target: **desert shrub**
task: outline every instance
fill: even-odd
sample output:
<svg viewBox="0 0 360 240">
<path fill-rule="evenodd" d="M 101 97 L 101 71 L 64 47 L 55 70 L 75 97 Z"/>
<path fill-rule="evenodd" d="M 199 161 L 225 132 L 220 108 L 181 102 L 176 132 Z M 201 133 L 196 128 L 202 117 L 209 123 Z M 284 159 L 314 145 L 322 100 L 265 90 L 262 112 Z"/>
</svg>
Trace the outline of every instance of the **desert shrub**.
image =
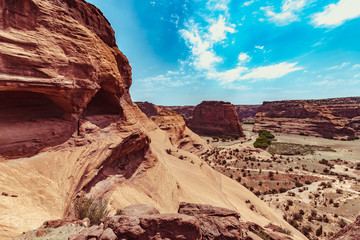
<svg viewBox="0 0 360 240">
<path fill-rule="evenodd" d="M 310 180 L 306 180 L 305 183 L 306 184 L 308 185 L 312 183 Z"/>
<path fill-rule="evenodd" d="M 279 227 L 279 232 L 282 233 L 287 234 L 285 235 L 290 235 L 291 237 L 292 233 L 290 230 L 282 228 L 283 227 Z"/>
<path fill-rule="evenodd" d="M 265 240 L 272 240 L 272 238 L 265 232 L 261 230 L 257 230 L 253 232 L 261 238 Z"/>
<path fill-rule="evenodd" d="M 166 153 L 170 155 L 171 155 L 172 152 L 171 149 L 166 149 Z"/>
<path fill-rule="evenodd" d="M 74 208 L 76 217 L 81 220 L 85 218 L 89 218 L 91 226 L 92 225 L 96 225 L 100 224 L 100 220 L 105 217 L 109 215 L 109 212 L 107 208 L 107 201 L 103 199 L 97 199 L 82 197 L 78 198 L 74 201 Z"/>
<path fill-rule="evenodd" d="M 279 191 L 281 193 L 283 193 L 287 191 L 285 188 L 280 188 Z"/>
<path fill-rule="evenodd" d="M 116 215 L 124 215 L 124 213 L 122 209 L 117 209 L 116 212 L 115 216 Z"/>
<path fill-rule="evenodd" d="M 253 145 L 254 145 L 255 148 L 260 148 L 265 149 L 271 144 L 271 140 L 264 136 L 261 136 L 257 138 Z"/>
<path fill-rule="evenodd" d="M 238 134 L 234 134 L 233 137 L 235 140 L 238 140 L 240 136 Z"/>
<path fill-rule="evenodd" d="M 316 236 L 318 236 L 318 237 L 322 235 L 323 231 L 322 226 L 320 226 L 316 231 Z"/>
<path fill-rule="evenodd" d="M 258 134 L 259 134 L 260 137 L 263 136 L 269 139 L 272 139 L 276 137 L 272 134 L 271 133 L 270 131 L 266 130 L 259 130 Z"/>
<path fill-rule="evenodd" d="M 297 181 L 295 184 L 296 187 L 302 187 L 303 185 L 303 184 Z"/>
<path fill-rule="evenodd" d="M 298 213 L 294 213 L 293 215 L 293 219 L 298 221 L 302 221 L 303 219 L 303 215 L 302 215 Z"/>
<path fill-rule="evenodd" d="M 301 229 L 301 231 L 306 237 L 310 237 L 310 233 L 314 230 L 310 227 L 312 226 L 307 225 L 305 227 L 304 225 Z"/>
<path fill-rule="evenodd" d="M 214 136 L 212 137 L 213 141 L 219 141 L 219 137 L 218 136 Z"/>
<path fill-rule="evenodd" d="M 345 219 L 340 219 L 338 223 L 340 228 L 344 228 L 347 224 L 344 220 Z"/>
<path fill-rule="evenodd" d="M 223 140 L 226 140 L 230 138 L 230 137 L 224 134 L 219 137 Z"/>
</svg>

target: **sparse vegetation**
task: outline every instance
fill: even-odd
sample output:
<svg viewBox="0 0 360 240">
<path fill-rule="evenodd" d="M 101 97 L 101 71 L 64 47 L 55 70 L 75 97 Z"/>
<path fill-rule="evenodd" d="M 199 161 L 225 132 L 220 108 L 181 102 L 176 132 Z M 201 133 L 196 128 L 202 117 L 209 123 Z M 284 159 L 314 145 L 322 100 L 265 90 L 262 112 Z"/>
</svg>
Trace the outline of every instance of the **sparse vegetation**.
<svg viewBox="0 0 360 240">
<path fill-rule="evenodd" d="M 89 218 L 91 226 L 92 225 L 96 225 L 100 224 L 100 220 L 105 217 L 109 215 L 109 212 L 107 208 L 107 201 L 103 199 L 97 199 L 82 197 L 78 198 L 74 201 L 74 208 L 76 217 L 81 220 L 85 218 Z"/>
<path fill-rule="evenodd" d="M 291 143 L 275 142 L 273 143 L 272 143 L 268 150 L 268 152 L 272 154 L 287 155 L 303 155 L 314 154 L 315 151 L 327 151 L 334 152 L 336 151 L 329 147 L 318 146 L 312 145 L 304 145 Z"/>
</svg>

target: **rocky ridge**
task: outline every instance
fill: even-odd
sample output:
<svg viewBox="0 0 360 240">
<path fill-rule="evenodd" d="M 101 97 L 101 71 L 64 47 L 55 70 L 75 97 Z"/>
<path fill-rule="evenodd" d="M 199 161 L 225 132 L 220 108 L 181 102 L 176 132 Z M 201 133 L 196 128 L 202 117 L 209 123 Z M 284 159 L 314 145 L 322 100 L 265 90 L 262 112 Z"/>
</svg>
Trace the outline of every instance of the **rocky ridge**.
<svg viewBox="0 0 360 240">
<path fill-rule="evenodd" d="M 299 134 L 322 137 L 329 138 L 333 138 L 352 137 L 360 134 L 360 97 L 351 97 L 347 98 L 338 98 L 318 100 L 295 100 L 268 102 L 264 102 L 262 106 L 258 109 L 255 119 L 254 131 L 257 131 L 261 129 L 267 129 L 276 132 L 295 134 Z"/>
</svg>

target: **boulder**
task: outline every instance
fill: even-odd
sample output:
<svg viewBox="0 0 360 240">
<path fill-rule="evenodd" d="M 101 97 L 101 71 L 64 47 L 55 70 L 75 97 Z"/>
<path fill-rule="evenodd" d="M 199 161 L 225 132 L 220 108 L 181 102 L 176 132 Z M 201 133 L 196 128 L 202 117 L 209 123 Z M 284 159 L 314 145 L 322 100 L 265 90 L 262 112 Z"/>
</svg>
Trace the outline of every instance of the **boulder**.
<svg viewBox="0 0 360 240">
<path fill-rule="evenodd" d="M 237 212 L 227 209 L 218 207 L 214 207 L 209 205 L 188 203 L 180 203 L 178 211 L 180 214 L 184 214 L 195 217 L 199 221 L 202 234 L 202 239 L 210 240 L 217 239 L 242 239 L 243 235 L 243 231 L 242 233 L 243 226 L 240 222 L 240 216 Z"/>
<path fill-rule="evenodd" d="M 109 217 L 104 220 L 104 226 L 107 228 L 111 228 L 119 239 L 134 239 L 138 240 L 153 239 L 188 239 L 190 240 L 201 239 L 201 233 L 198 221 L 193 217 L 180 214 L 153 214 L 155 215 L 131 216 L 119 216 Z"/>
</svg>

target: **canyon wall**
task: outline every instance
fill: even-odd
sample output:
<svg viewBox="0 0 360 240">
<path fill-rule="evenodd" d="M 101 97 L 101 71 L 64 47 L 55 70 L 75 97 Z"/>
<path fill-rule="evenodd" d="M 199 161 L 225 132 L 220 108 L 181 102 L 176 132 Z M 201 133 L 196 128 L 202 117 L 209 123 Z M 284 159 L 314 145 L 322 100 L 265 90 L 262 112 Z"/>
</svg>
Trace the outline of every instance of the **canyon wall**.
<svg viewBox="0 0 360 240">
<path fill-rule="evenodd" d="M 273 223 L 291 230 L 295 239 L 307 239 L 241 184 L 215 171 L 196 155 L 178 145 L 169 133 L 176 135 L 183 129 L 181 121 L 170 132 L 158 127 L 162 120 L 153 122 L 147 118 L 131 100 L 129 90 L 131 83 L 131 68 L 127 59 L 116 46 L 113 31 L 109 23 L 97 8 L 82 0 L 0 0 L 0 101 L 0 213 L 0 239 L 7 239 L 28 230 L 38 228 L 45 220 L 71 218 L 74 214 L 72 204 L 75 198 L 81 196 L 106 199 L 111 214 L 129 205 L 140 203 L 152 205 L 162 212 L 177 212 L 181 201 L 208 204 L 231 209 L 240 213 L 243 220 L 254 222 L 262 226 Z M 222 106 L 218 110 L 222 117 L 230 116 L 233 123 L 236 117 L 234 108 Z M 230 129 L 241 133 L 241 125 L 228 122 Z M 170 115 L 162 115 L 163 120 L 178 118 Z M 254 210 L 247 207 L 248 200 L 255 206 Z M 183 135 L 187 136 L 185 128 Z"/>
<path fill-rule="evenodd" d="M 240 122 L 251 122 L 255 121 L 255 116 L 260 105 L 235 105 L 235 106 L 238 116 Z M 192 118 L 194 109 L 195 109 L 195 106 L 166 106 L 166 108 L 170 109 L 176 112 L 181 115 L 184 119 L 186 121 L 190 120 Z"/>
<path fill-rule="evenodd" d="M 255 125 L 253 130 L 257 131 L 261 129 L 267 129 L 276 132 L 295 134 L 301 134 L 329 138 L 339 138 L 358 135 L 360 134 L 360 97 L 351 97 L 347 98 L 338 98 L 318 100 L 292 100 L 284 101 L 264 102 L 262 106 L 259 108 L 255 118 Z"/>
<path fill-rule="evenodd" d="M 235 106 L 238 116 L 240 122 L 254 122 L 255 120 L 255 115 L 257 114 L 259 106 L 261 105 L 235 105 Z"/>
</svg>

